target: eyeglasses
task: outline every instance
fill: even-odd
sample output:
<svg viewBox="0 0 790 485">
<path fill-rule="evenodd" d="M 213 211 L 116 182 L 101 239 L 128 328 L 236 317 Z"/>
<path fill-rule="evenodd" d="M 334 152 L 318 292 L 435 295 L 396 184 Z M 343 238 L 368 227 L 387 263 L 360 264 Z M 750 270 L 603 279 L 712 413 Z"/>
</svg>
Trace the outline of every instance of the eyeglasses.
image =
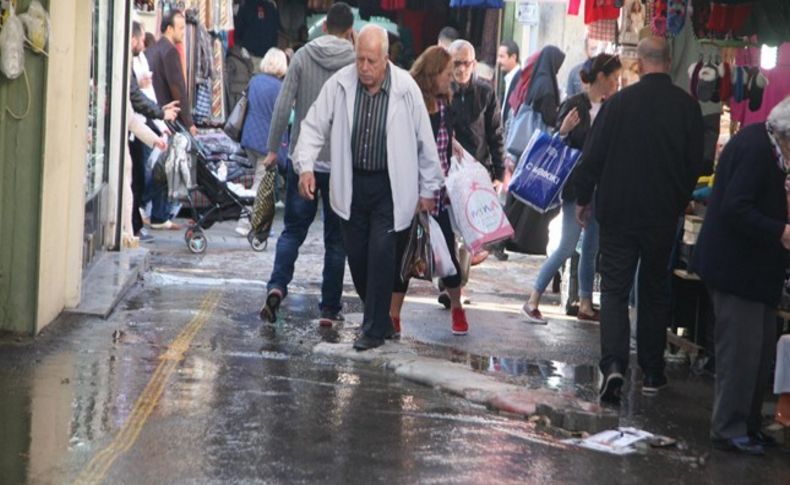
<svg viewBox="0 0 790 485">
<path fill-rule="evenodd" d="M 471 66 L 472 65 L 474 61 L 454 61 L 453 63 L 454 67 L 456 67 L 457 68 L 462 66 L 467 68 Z"/>
</svg>

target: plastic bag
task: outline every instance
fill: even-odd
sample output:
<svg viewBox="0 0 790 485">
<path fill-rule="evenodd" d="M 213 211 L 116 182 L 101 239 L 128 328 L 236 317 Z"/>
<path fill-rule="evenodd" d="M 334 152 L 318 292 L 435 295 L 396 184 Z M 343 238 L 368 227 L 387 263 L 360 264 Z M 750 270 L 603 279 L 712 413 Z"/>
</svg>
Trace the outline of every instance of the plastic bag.
<svg viewBox="0 0 790 485">
<path fill-rule="evenodd" d="M 38 0 L 33 0 L 30 5 L 26 13 L 18 15 L 23 22 L 27 32 L 27 36 L 31 44 L 35 50 L 42 51 L 46 49 L 50 33 L 50 20 L 49 15 Z"/>
<path fill-rule="evenodd" d="M 453 157 L 449 174 L 446 181 L 447 192 L 451 202 L 453 220 L 456 228 L 463 238 L 466 246 L 474 255 L 482 250 L 485 245 L 494 243 L 511 238 L 514 232 L 504 213 L 500 204 L 498 195 L 494 190 L 487 170 L 468 153 L 465 150 L 461 158 Z"/>
<path fill-rule="evenodd" d="M 15 79 L 22 75 L 24 68 L 24 41 L 25 37 L 23 24 L 19 17 L 14 14 L 12 10 L 0 32 L 0 70 L 8 79 Z"/>
<path fill-rule="evenodd" d="M 434 267 L 434 276 L 441 278 L 451 277 L 457 274 L 457 271 L 451 257 L 450 251 L 448 247 L 441 228 L 437 220 L 433 217 L 428 217 L 429 227 L 429 232 L 431 247 L 433 253 Z"/>
<path fill-rule="evenodd" d="M 560 196 L 562 189 L 570 176 L 582 152 L 566 145 L 559 135 L 552 136 L 544 132 L 535 131 L 515 170 L 509 186 L 509 191 L 518 199 L 542 213 L 546 212 L 560 205 Z"/>
<path fill-rule="evenodd" d="M 430 238 L 430 226 L 428 220 L 430 216 L 425 213 L 419 213 L 414 218 L 410 230 L 409 238 L 401 263 L 401 268 L 400 275 L 403 282 L 407 281 L 410 277 L 431 281 L 434 275 L 434 260 Z"/>
</svg>

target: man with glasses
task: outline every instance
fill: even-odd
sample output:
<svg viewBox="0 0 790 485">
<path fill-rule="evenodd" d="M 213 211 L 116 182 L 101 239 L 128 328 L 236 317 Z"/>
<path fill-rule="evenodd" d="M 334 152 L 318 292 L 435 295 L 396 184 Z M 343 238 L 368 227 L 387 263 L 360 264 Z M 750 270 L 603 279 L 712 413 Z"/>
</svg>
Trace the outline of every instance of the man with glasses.
<svg viewBox="0 0 790 485">
<path fill-rule="evenodd" d="M 500 187 L 504 172 L 503 155 L 504 155 L 502 118 L 499 105 L 493 86 L 474 75 L 477 64 L 474 47 L 467 40 L 459 39 L 450 44 L 449 51 L 453 60 L 453 93 L 452 108 L 456 141 L 478 161 L 486 167 L 497 191 Z M 459 256 L 464 274 L 462 279 L 464 286 L 468 278 L 468 267 L 482 262 L 488 255 L 487 251 L 480 252 L 469 260 L 462 245 Z M 439 295 L 439 302 L 449 310 L 451 300 L 445 292 Z"/>
</svg>

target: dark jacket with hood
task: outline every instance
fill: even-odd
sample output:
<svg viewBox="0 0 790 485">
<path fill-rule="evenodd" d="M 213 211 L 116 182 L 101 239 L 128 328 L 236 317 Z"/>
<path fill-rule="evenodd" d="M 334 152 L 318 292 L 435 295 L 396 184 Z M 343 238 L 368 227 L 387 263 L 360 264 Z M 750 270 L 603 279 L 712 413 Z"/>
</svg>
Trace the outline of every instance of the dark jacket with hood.
<svg viewBox="0 0 790 485">
<path fill-rule="evenodd" d="M 277 152 L 281 146 L 283 135 L 287 128 L 292 108 L 295 112 L 295 120 L 290 136 L 290 153 L 292 154 L 297 143 L 300 131 L 300 125 L 327 80 L 337 71 L 355 61 L 355 54 L 353 46 L 350 42 L 332 35 L 325 35 L 310 42 L 296 52 L 289 67 L 274 108 L 267 144 L 269 152 Z M 316 171 L 329 172 L 330 149 L 328 142 L 321 152 L 315 166 Z"/>
<path fill-rule="evenodd" d="M 560 101 L 560 94 L 557 79 L 557 75 L 565 59 L 565 55 L 559 48 L 550 45 L 545 47 L 538 58 L 531 75 L 524 103 L 528 104 L 534 111 L 540 113 L 544 123 L 549 127 L 557 125 L 557 111 Z"/>
<path fill-rule="evenodd" d="M 453 83 L 453 95 L 452 106 L 454 121 L 454 128 L 456 140 L 472 155 L 488 169 L 492 179 L 501 180 L 504 172 L 503 156 L 504 152 L 504 135 L 499 104 L 492 86 L 474 76 L 468 86 L 463 86 Z"/>
</svg>

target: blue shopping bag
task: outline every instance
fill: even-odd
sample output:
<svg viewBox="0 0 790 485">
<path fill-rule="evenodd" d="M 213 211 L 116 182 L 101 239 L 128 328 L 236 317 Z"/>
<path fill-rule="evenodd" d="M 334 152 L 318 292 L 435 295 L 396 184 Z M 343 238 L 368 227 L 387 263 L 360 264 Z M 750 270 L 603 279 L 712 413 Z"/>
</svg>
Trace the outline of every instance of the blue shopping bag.
<svg viewBox="0 0 790 485">
<path fill-rule="evenodd" d="M 509 186 L 509 191 L 518 199 L 542 213 L 546 212 L 560 205 L 560 194 L 580 156 L 581 152 L 566 145 L 559 135 L 551 135 L 539 130 L 535 130 L 517 165 Z"/>
</svg>

